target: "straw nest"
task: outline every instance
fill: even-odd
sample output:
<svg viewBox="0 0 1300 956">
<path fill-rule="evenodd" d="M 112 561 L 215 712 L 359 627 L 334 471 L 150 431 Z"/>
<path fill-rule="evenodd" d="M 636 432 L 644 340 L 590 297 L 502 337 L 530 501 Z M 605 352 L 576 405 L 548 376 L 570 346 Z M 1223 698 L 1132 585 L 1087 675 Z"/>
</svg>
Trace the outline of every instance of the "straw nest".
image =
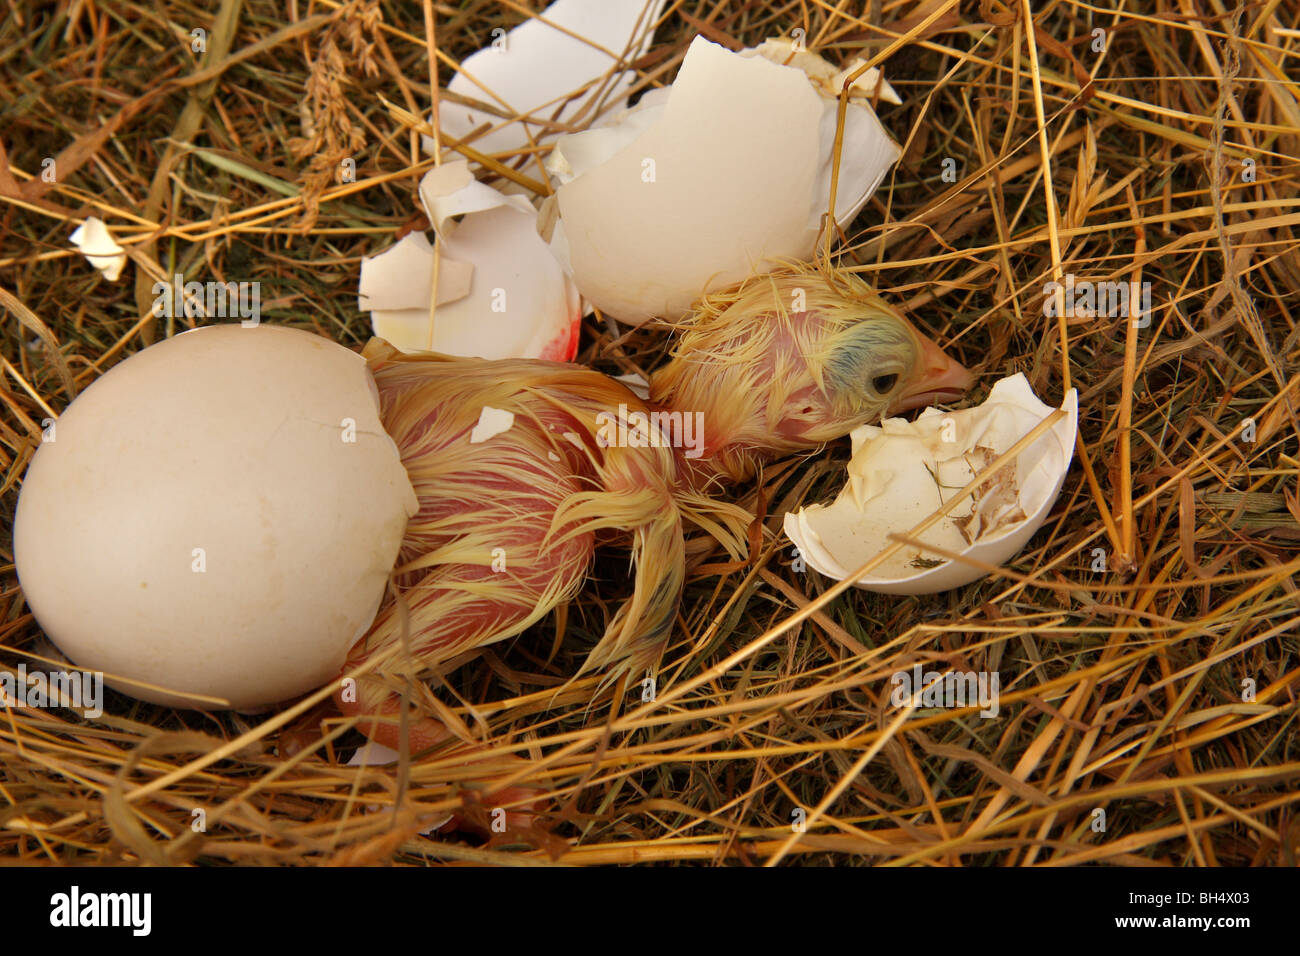
<svg viewBox="0 0 1300 956">
<path fill-rule="evenodd" d="M 1057 4 L 997 3 L 777 4 L 691 1 L 671 6 L 650 53 L 635 64 L 643 88 L 669 82 L 696 32 L 733 48 L 803 27 L 811 46 L 837 62 L 879 55 L 906 105 L 880 109 L 906 154 L 841 243 L 846 264 L 989 382 L 1021 370 L 1048 402 L 1079 389 L 1079 453 L 1051 519 L 1007 569 L 952 593 L 899 599 L 839 587 L 800 566 L 779 529 L 784 511 L 835 493 L 848 445 L 769 467 L 734 497 L 755 516 L 748 562 L 698 552 L 652 703 L 633 685 L 594 698 L 598 675 L 567 684 L 628 588 L 625 557 L 609 554 L 564 617 L 464 659 L 434 691 L 466 742 L 374 769 L 346 765 L 361 737 L 325 702 L 258 716 L 172 711 L 113 695 L 96 721 L 63 709 L 8 709 L 0 723 L 0 851 L 7 862 L 286 864 L 387 862 L 1061 865 L 1066 864 L 1293 865 L 1300 842 L 1300 753 L 1295 728 L 1300 666 L 1300 488 L 1297 483 L 1300 325 L 1300 11 L 1292 4 Z M 215 18 L 174 0 L 139 8 L 126 3 L 16 6 L 1 26 L 0 301 L 7 313 L 1 433 L 7 517 L 45 420 L 116 361 L 177 328 L 148 316 L 148 287 L 160 276 L 261 281 L 265 317 L 361 347 L 369 329 L 354 307 L 358 259 L 414 227 L 412 188 L 429 162 L 389 101 L 416 115 L 428 110 L 430 43 L 437 45 L 439 75 L 539 3 L 435 3 L 432 36 L 415 4 L 320 0 L 286 23 L 284 3 L 224 0 Z M 915 666 L 999 674 L 1000 711 L 895 707 L 891 675 Z M 1122 316 L 1045 316 L 1045 285 L 1062 276 L 1151 284 L 1150 326 L 1133 331 Z M 655 368 L 667 354 L 664 328 L 625 330 L 588 318 L 579 360 L 614 373 Z M 3 664 L 11 668 L 57 657 L 23 604 L 5 535 Z M 101 215 L 130 252 L 128 282 L 105 283 L 66 242 L 76 220 Z M 508 782 L 547 791 L 535 824 L 493 834 L 483 794 Z M 452 809 L 487 832 L 419 833 Z M 358 182 L 339 187 L 331 173 L 342 155 L 357 156 Z M 209 52 L 196 62 L 188 42 L 192 27 L 208 28 Z M 41 181 L 44 158 L 57 158 L 58 182 Z"/>
</svg>

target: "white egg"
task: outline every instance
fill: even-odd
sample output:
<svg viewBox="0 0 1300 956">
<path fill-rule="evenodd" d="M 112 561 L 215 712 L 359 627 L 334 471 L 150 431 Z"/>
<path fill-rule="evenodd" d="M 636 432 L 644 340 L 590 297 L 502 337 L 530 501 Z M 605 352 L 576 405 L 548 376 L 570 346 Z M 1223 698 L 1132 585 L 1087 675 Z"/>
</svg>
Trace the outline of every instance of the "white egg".
<svg viewBox="0 0 1300 956">
<path fill-rule="evenodd" d="M 13 534 L 17 572 L 30 608 L 47 635 L 79 667 L 106 672 L 107 683 L 140 699 L 176 706 L 221 707 L 193 696 L 216 697 L 241 710 L 270 705 L 317 688 L 336 675 L 350 646 L 366 631 L 376 613 L 416 499 L 395 445 L 380 423 L 377 390 L 361 356 L 327 339 L 300 330 L 263 326 L 220 325 L 189 331 L 145 349 L 109 370 L 72 403 L 37 450 L 21 489 Z"/>
<path fill-rule="evenodd" d="M 928 407 L 914 422 L 888 418 L 878 426 L 862 426 L 851 433 L 853 452 L 846 485 L 831 505 L 814 504 L 784 516 L 784 530 L 811 568 L 842 581 L 892 544 L 891 532 L 911 537 L 912 530 L 951 500 L 980 472 L 1040 424 L 1054 410 L 1037 399 L 1024 376 L 1019 373 L 995 383 L 985 404 L 951 413 Z M 1058 496 L 1073 456 L 1077 423 L 1077 392 L 1071 389 L 1061 407 L 1066 413 L 971 496 L 914 538 L 919 541 L 996 567 L 1017 554 L 1041 525 Z M 903 545 L 854 582 L 861 588 L 885 593 L 924 594 L 956 588 L 985 576 L 985 570 L 961 561 L 941 560 L 921 546 Z"/>
</svg>

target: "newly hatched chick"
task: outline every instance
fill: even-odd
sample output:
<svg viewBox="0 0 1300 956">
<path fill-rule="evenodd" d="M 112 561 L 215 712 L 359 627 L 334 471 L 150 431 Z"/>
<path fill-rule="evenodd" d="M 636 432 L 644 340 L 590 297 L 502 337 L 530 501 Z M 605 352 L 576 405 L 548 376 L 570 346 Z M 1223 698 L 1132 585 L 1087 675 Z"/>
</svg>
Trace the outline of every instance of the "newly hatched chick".
<svg viewBox="0 0 1300 956">
<path fill-rule="evenodd" d="M 971 376 L 850 273 L 795 263 L 777 272 L 753 278 L 731 293 L 706 298 L 686 323 L 670 362 L 652 377 L 649 404 L 618 382 L 585 367 L 534 360 L 486 360 L 403 355 L 377 339 L 366 351 L 379 390 L 382 421 L 399 448 L 420 503 L 400 552 L 391 596 L 368 633 L 352 651 L 344 673 L 362 668 L 355 684 L 345 681 L 336 697 L 344 713 L 366 717 L 359 725 L 372 740 L 397 748 L 401 738 L 400 703 L 404 691 L 417 706 L 405 729 L 412 753 L 428 748 L 449 736 L 420 678 L 463 651 L 515 636 L 576 595 L 590 566 L 599 532 L 630 534 L 636 575 L 634 594 L 614 616 L 581 671 L 603 670 L 607 680 L 654 670 L 667 644 L 684 577 L 683 521 L 697 524 L 732 546 L 746 523 L 744 512 L 706 497 L 723 485 L 747 479 L 764 460 L 814 449 L 881 415 L 958 397 L 971 385 Z M 513 413 L 511 428 L 477 444 L 469 439 L 484 406 Z M 658 426 L 677 417 L 699 422 L 698 442 L 683 448 Z"/>
<path fill-rule="evenodd" d="M 495 360 L 403 355 L 377 339 L 365 351 L 379 390 L 382 421 L 398 446 L 421 508 L 410 521 L 393 575 L 397 597 L 386 602 L 367 635 L 353 648 L 344 673 L 365 662 L 377 666 L 336 695 L 344 713 L 382 715 L 386 720 L 363 723 L 362 730 L 374 740 L 396 748 L 400 729 L 395 719 L 403 688 L 428 693 L 415 679 L 457 653 L 518 634 L 576 595 L 590 566 L 598 531 L 631 532 L 636 576 L 634 597 L 614 616 L 602 641 L 591 651 L 586 668 L 648 667 L 667 639 L 683 577 L 682 509 L 693 497 L 674 495 L 678 467 L 668 447 L 601 447 L 597 415 L 620 406 L 649 411 L 624 385 L 588 368 L 539 360 Z M 476 444 L 469 440 L 484 406 L 513 414 L 510 429 Z M 419 719 L 410 724 L 410 747 L 415 752 L 443 739 L 447 732 L 437 720 Z"/>
<path fill-rule="evenodd" d="M 895 311 L 857 276 L 844 270 L 792 262 L 780 271 L 753 277 L 731 292 L 703 297 L 685 324 L 670 362 L 651 378 L 651 400 L 661 408 L 702 410 L 707 430 L 703 456 L 687 460 L 695 487 L 748 479 L 763 461 L 814 449 L 878 418 L 959 398 L 972 384 L 971 374 Z"/>
</svg>

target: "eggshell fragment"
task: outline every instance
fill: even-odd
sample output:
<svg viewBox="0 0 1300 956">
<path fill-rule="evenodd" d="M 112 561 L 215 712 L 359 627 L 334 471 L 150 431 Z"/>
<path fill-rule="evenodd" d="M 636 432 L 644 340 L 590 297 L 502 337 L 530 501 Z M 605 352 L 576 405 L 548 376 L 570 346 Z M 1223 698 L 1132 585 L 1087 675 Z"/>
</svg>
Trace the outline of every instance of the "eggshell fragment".
<svg viewBox="0 0 1300 956">
<path fill-rule="evenodd" d="M 567 262 L 585 299 L 605 312 L 625 322 L 640 323 L 656 316 L 678 319 L 702 293 L 731 287 L 778 258 L 809 259 L 814 251 L 829 202 L 838 108 L 800 68 L 779 65 L 762 56 L 742 56 L 697 36 L 670 90 L 650 94 L 611 124 L 558 139 L 547 166 L 557 177 L 559 218 L 551 238 L 558 257 Z M 858 212 L 901 153 L 868 105 L 854 102 L 846 115 L 835 209 L 836 221 L 845 226 Z"/>
<path fill-rule="evenodd" d="M 70 241 L 108 281 L 117 281 L 127 260 L 123 247 L 118 245 L 102 220 L 91 216 L 70 235 Z"/>
<path fill-rule="evenodd" d="M 513 427 L 515 417 L 513 412 L 488 406 L 484 406 L 481 411 L 479 419 L 471 431 L 469 440 L 470 444 L 479 444 L 507 431 Z"/>
<path fill-rule="evenodd" d="M 128 357 L 87 388 L 54 424 L 53 436 L 37 449 L 22 486 L 13 530 L 17 573 L 29 606 L 50 639 L 80 667 L 108 672 L 107 682 L 134 697 L 174 706 L 221 707 L 191 695 L 220 698 L 236 709 L 256 709 L 316 689 L 339 673 L 347 651 L 373 622 L 416 500 L 397 448 L 382 426 L 374 383 L 361 355 L 311 333 L 273 326 L 218 325 L 185 332 Z"/>
<path fill-rule="evenodd" d="M 429 351 L 491 359 L 521 357 L 568 361 L 576 352 L 581 314 L 577 288 L 537 232 L 537 212 L 522 196 L 506 196 L 475 179 L 464 160 L 458 160 L 430 170 L 420 183 L 420 199 L 442 246 L 437 269 L 437 308 L 430 317 L 434 280 L 434 248 L 421 232 L 411 233 L 385 251 L 362 261 L 358 303 L 360 309 L 371 311 L 373 332 L 404 352 Z"/>
<path fill-rule="evenodd" d="M 1054 410 L 1037 399 L 1022 373 L 995 383 L 986 402 L 975 408 L 949 412 L 927 407 L 914 422 L 888 418 L 878 426 L 863 425 L 851 433 L 852 451 L 847 483 L 830 506 L 815 504 L 785 515 L 784 529 L 810 567 L 842 581 L 891 544 L 890 532 L 907 535 Z M 950 513 L 915 539 L 993 565 L 1001 565 L 1021 550 L 1046 518 L 1061 489 L 1073 455 L 1077 425 L 1077 392 L 1071 389 L 1061 407 L 1067 414 Z M 925 594 L 956 588 L 984 576 L 985 571 L 964 562 L 942 560 L 914 546 L 906 544 L 855 583 L 864 589 L 893 594 Z"/>
<path fill-rule="evenodd" d="M 353 754 L 345 765 L 355 767 L 364 766 L 373 767 L 389 766 L 398 762 L 400 753 L 382 744 L 367 740 Z M 454 814 L 447 813 L 434 818 L 430 824 L 417 832 L 422 835 L 430 835 L 444 826 L 454 818 Z M 383 808 L 376 804 L 371 804 L 366 807 L 372 813 L 382 812 Z"/>
<path fill-rule="evenodd" d="M 627 50 L 626 63 L 639 58 L 648 48 L 666 0 L 556 0 L 537 17 L 530 18 L 464 60 L 459 73 L 447 84 L 449 92 L 483 102 L 506 114 L 520 114 L 524 119 L 515 121 L 447 99 L 439 105 L 441 130 L 461 140 L 485 125 L 493 129 L 472 142 L 475 148 L 486 153 L 512 152 L 529 146 L 529 133 L 538 141 L 552 137 L 554 125 L 590 121 L 598 110 L 623 110 L 635 73 L 613 69 Z M 426 150 L 434 148 L 430 139 L 425 137 Z"/>
<path fill-rule="evenodd" d="M 636 372 L 632 372 L 612 377 L 616 380 L 624 384 L 638 397 L 648 401 L 650 397 L 650 388 L 649 383 L 644 376 Z"/>
</svg>

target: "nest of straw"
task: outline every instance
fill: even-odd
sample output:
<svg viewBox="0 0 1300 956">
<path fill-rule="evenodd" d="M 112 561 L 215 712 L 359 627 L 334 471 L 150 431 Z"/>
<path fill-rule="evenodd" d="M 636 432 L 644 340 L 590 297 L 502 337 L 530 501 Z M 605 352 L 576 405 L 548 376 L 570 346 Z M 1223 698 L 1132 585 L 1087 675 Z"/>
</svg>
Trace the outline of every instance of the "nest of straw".
<svg viewBox="0 0 1300 956">
<path fill-rule="evenodd" d="M 1297 742 L 1300 522 L 1297 451 L 1300 237 L 1300 11 L 1293 4 L 1049 4 L 1029 23 L 1027 2 L 780 4 L 688 1 L 673 8 L 637 69 L 641 88 L 669 82 L 696 32 L 733 48 L 799 28 L 832 61 L 879 55 L 906 105 L 880 110 L 906 154 L 842 243 L 843 261 L 989 382 L 1021 370 L 1048 401 L 1079 388 L 1079 453 L 1051 519 L 1007 569 L 953 593 L 895 598 L 844 588 L 799 567 L 779 529 L 783 511 L 835 494 L 848 444 L 769 467 L 735 496 L 755 516 L 749 561 L 698 553 L 652 704 L 632 685 L 592 698 L 599 675 L 567 684 L 627 588 L 626 559 L 613 552 L 561 619 L 455 662 L 434 692 L 477 754 L 467 766 L 463 741 L 380 768 L 346 765 L 361 737 L 324 702 L 257 716 L 168 710 L 109 693 L 104 716 L 90 721 L 67 709 L 7 709 L 0 724 L 0 853 L 7 862 L 263 864 L 485 862 L 515 864 L 678 863 L 1290 865 L 1300 847 L 1300 746 Z M 369 329 L 354 307 L 358 262 L 404 229 L 422 228 L 410 196 L 429 159 L 386 101 L 427 112 L 431 51 L 419 5 L 320 0 L 290 22 L 279 2 L 224 0 L 215 18 L 176 0 L 145 8 L 123 2 L 14 6 L 0 28 L 0 303 L 8 313 L 0 390 L 6 523 L 43 421 L 120 358 L 177 329 L 151 317 L 141 289 L 172 273 L 261 281 L 266 317 L 361 347 Z M 983 720 L 974 707 L 901 712 L 890 701 L 892 673 L 922 667 L 1000 674 L 999 716 Z M 1152 284 L 1151 324 L 1133 336 L 1120 316 L 1045 317 L 1044 286 L 1066 274 Z M 439 74 L 541 4 L 474 1 L 434 5 Z M 579 360 L 614 373 L 655 368 L 666 354 L 664 329 L 622 330 L 588 319 Z M 485 792 L 508 781 L 548 792 L 534 827 L 420 834 L 450 809 L 486 824 Z M 105 283 L 65 241 L 77 219 L 101 215 L 129 249 L 137 282 Z M 58 658 L 25 608 L 4 534 L 3 664 Z M 341 188 L 325 173 L 346 153 L 368 172 Z M 191 27 L 208 27 L 209 51 L 197 66 L 188 45 Z M 58 159 L 58 182 L 41 182 L 44 158 Z"/>
</svg>

